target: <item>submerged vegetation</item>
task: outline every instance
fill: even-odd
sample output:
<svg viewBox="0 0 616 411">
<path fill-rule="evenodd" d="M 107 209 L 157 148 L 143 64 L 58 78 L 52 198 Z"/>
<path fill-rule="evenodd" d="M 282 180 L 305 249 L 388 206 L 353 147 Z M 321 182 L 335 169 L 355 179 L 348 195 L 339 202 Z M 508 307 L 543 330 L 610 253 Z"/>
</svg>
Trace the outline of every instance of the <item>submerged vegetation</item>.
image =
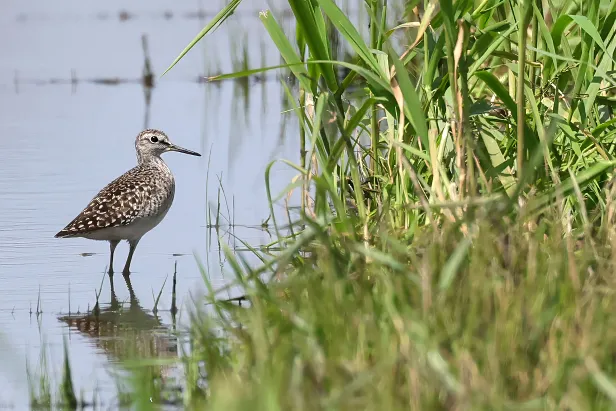
<svg viewBox="0 0 616 411">
<path fill-rule="evenodd" d="M 281 55 L 282 64 L 216 76 L 211 81 L 250 76 L 273 70 L 288 70 L 294 81 L 282 85 L 296 118 L 302 150 L 296 158 L 283 161 L 299 173 L 284 192 L 271 194 L 266 170 L 272 224 L 282 251 L 270 254 L 253 250 L 264 262 L 255 268 L 225 249 L 236 280 L 230 286 L 242 288 L 249 305 L 222 300 L 203 275 L 210 291 L 207 306 L 197 305 L 192 313 L 187 348 L 179 360 L 184 376 L 180 400 L 188 407 L 228 410 L 407 409 L 612 409 L 616 402 L 616 317 L 616 229 L 616 191 L 609 182 L 615 162 L 614 75 L 616 40 L 616 1 L 409 1 L 395 6 L 386 0 L 363 0 L 369 21 L 352 23 L 333 0 L 287 0 L 296 22 L 294 33 L 286 33 L 270 10 L 258 15 Z M 139 407 L 156 406 L 160 385 L 142 382 L 151 375 L 138 370 L 131 379 Z M 179 56 L 174 65 L 203 37 L 231 16 L 242 0 L 232 0 Z M 288 207 L 288 222 L 276 217 L 273 204 L 299 194 L 298 207 Z M 351 60 L 337 61 L 337 43 L 353 56 Z"/>
</svg>

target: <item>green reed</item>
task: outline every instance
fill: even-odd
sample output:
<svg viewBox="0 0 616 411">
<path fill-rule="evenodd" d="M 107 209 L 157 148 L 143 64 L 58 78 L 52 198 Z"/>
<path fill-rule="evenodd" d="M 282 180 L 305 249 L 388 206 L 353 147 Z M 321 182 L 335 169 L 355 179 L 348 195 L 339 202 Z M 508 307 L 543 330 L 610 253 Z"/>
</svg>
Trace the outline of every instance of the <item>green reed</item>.
<svg viewBox="0 0 616 411">
<path fill-rule="evenodd" d="M 270 70 L 287 70 L 296 78 L 297 89 L 282 85 L 299 122 L 300 157 L 282 161 L 297 171 L 300 178 L 281 193 L 270 193 L 268 166 L 265 181 L 270 205 L 297 188 L 302 192 L 301 215 L 284 223 L 271 215 L 282 250 L 256 268 L 227 252 L 231 270 L 251 303 L 248 309 L 216 300 L 220 291 L 209 287 L 215 314 L 195 317 L 192 324 L 204 336 L 220 328 L 228 338 L 213 340 L 204 337 L 194 344 L 208 346 L 208 355 L 189 355 L 187 364 L 203 364 L 208 385 L 200 400 L 220 409 L 504 409 L 609 408 L 616 397 L 612 357 L 612 329 L 613 191 L 604 189 L 614 167 L 614 66 L 616 2 L 528 1 L 408 1 L 367 0 L 361 4 L 370 20 L 370 30 L 354 25 L 334 0 L 288 0 L 296 22 L 296 32 L 286 34 L 270 9 L 258 15 L 285 63 L 280 66 L 248 69 L 209 78 L 213 81 L 252 76 Z M 215 25 L 222 23 L 240 3 L 232 2 L 194 39 L 174 64 Z M 354 52 L 350 60 L 333 59 L 338 37 Z"/>
</svg>

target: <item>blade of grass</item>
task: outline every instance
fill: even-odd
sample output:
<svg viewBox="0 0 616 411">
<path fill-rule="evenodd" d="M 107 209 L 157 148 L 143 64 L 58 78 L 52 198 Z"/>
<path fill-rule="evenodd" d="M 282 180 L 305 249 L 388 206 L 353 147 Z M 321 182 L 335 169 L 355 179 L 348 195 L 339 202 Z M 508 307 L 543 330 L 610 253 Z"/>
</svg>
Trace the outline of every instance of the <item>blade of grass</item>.
<svg viewBox="0 0 616 411">
<path fill-rule="evenodd" d="M 382 71 L 375 57 L 370 51 L 357 30 L 354 26 L 338 6 L 331 0 L 317 0 L 321 8 L 359 56 L 375 74 L 379 75 L 382 79 L 387 79 L 387 74 Z M 374 22 L 371 24 L 375 25 L 378 23 Z"/>
<path fill-rule="evenodd" d="M 448 290 L 465 259 L 469 249 L 472 243 L 469 237 L 465 237 L 456 248 L 447 261 L 440 274 L 439 289 L 443 291 Z"/>
<path fill-rule="evenodd" d="M 241 2 L 243 0 L 231 0 L 231 2 L 218 13 L 195 37 L 184 49 L 166 70 L 162 73 L 161 77 L 165 75 L 172 68 L 193 48 L 196 43 L 202 39 L 205 35 L 214 30 L 228 18 L 232 15 Z"/>
<path fill-rule="evenodd" d="M 322 74 L 329 89 L 335 92 L 338 88 L 338 83 L 332 65 L 327 61 L 331 59 L 324 32 L 321 24 L 322 16 L 319 18 L 321 12 L 311 1 L 301 0 L 289 0 L 288 2 L 295 16 L 297 24 L 303 33 L 304 39 L 309 48 L 310 53 L 313 58 L 319 61 L 318 66 Z"/>
<path fill-rule="evenodd" d="M 421 138 L 423 145 L 427 148 L 429 144 L 428 137 L 428 128 L 426 120 L 419 97 L 411 81 L 407 71 L 398 57 L 393 50 L 389 46 L 388 53 L 393 64 L 396 69 L 396 77 L 405 103 L 404 108 L 410 121 L 419 137 Z"/>
<path fill-rule="evenodd" d="M 260 13 L 259 17 L 279 51 L 282 57 L 289 66 L 288 66 L 305 89 L 310 90 L 311 85 L 308 79 L 308 73 L 299 56 L 286 36 L 271 12 L 267 10 Z"/>
</svg>

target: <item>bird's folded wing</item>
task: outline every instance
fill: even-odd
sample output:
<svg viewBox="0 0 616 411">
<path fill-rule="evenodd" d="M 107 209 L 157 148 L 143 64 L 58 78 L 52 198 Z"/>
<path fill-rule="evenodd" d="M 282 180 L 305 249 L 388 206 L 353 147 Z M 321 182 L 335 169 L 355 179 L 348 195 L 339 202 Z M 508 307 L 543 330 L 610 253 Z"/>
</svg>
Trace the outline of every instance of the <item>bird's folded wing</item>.
<svg viewBox="0 0 616 411">
<path fill-rule="evenodd" d="M 55 237 L 70 236 L 94 231 L 106 228 L 128 225 L 141 215 L 148 193 L 149 188 L 145 185 L 135 184 L 133 179 L 118 179 L 107 186 L 96 195 L 82 212 L 62 230 Z"/>
</svg>

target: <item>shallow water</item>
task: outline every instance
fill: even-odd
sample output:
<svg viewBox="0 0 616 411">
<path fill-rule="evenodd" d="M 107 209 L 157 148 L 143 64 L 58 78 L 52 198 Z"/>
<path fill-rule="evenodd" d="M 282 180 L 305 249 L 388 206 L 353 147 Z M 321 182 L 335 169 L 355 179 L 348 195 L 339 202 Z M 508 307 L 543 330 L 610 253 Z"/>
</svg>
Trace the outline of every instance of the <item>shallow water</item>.
<svg viewBox="0 0 616 411">
<path fill-rule="evenodd" d="M 276 158 L 298 159 L 297 125 L 283 103 L 280 75 L 271 74 L 263 81 L 208 83 L 199 80 L 204 76 L 241 68 L 247 55 L 247 67 L 280 64 L 279 56 L 259 22 L 257 12 L 268 7 L 266 1 L 245 0 L 234 16 L 201 43 L 162 79 L 158 76 L 225 2 L 220 0 L 172 3 L 160 0 L 125 2 L 114 0 L 98 6 L 93 2 L 4 0 L 0 21 L 0 258 L 0 388 L 0 407 L 22 409 L 28 406 L 27 361 L 35 373 L 43 347 L 47 353 L 50 373 L 58 383 L 63 357 L 63 339 L 67 341 L 76 391 L 107 406 L 115 402 L 114 370 L 116 362 L 128 356 L 127 341 L 135 342 L 142 355 L 177 356 L 177 343 L 170 331 L 187 323 L 182 314 L 204 288 L 198 261 L 206 265 L 208 278 L 218 287 L 226 282 L 226 265 L 217 240 L 219 234 L 233 249 L 239 245 L 227 231 L 255 246 L 272 241 L 271 235 L 259 226 L 269 215 L 264 182 L 265 166 Z M 131 282 L 126 284 L 120 274 L 111 281 L 104 274 L 108 262 L 109 244 L 82 239 L 55 239 L 53 235 L 66 225 L 105 184 L 135 165 L 134 138 L 143 127 L 161 128 L 178 145 L 203 153 L 200 158 L 170 152 L 163 157 L 176 176 L 175 202 L 163 222 L 141 240 L 133 260 Z M 148 100 L 139 81 L 143 66 L 142 34 L 146 34 L 156 83 Z M 272 193 L 279 193 L 296 173 L 278 164 L 272 173 Z M 208 209 L 215 214 L 221 196 L 221 230 L 208 229 Z M 172 316 L 172 276 L 177 262 L 177 316 Z M 116 271 L 121 270 L 128 251 L 124 242 L 116 250 Z M 284 27 L 291 27 L 281 1 L 272 1 Z M 156 296 L 162 290 L 157 313 L 152 312 Z M 98 321 L 93 321 L 93 309 L 100 309 Z"/>
</svg>

